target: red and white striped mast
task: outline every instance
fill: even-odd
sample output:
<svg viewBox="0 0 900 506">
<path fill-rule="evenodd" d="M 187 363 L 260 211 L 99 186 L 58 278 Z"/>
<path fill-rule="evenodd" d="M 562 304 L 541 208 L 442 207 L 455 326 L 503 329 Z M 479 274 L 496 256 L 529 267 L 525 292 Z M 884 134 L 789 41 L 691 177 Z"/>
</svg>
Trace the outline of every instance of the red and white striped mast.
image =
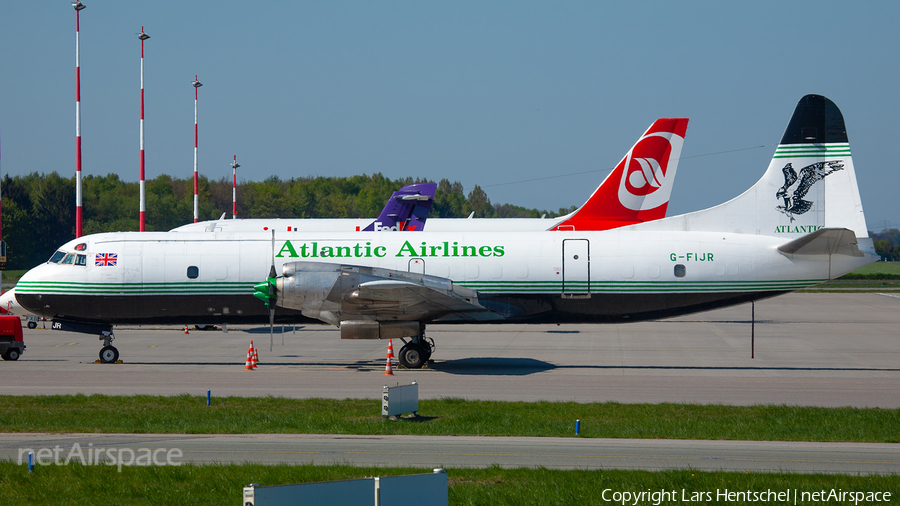
<svg viewBox="0 0 900 506">
<path fill-rule="evenodd" d="M 0 188 L 0 248 L 3 248 L 0 251 L 0 256 L 4 257 L 3 260 L 4 264 L 0 270 L 0 294 L 5 293 L 5 291 L 2 287 L 2 272 L 5 268 L 5 262 L 6 252 L 4 244 L 2 240 L 2 188 Z M 0 170 L 0 181 L 2 181 L 2 170 Z"/>
<path fill-rule="evenodd" d="M 233 219 L 236 219 L 236 168 L 241 167 L 236 161 L 236 155 L 234 155 L 233 161 L 231 165 L 233 169 Z"/>
<path fill-rule="evenodd" d="M 2 257 L 2 265 L 0 265 L 0 294 L 6 293 L 2 286 L 2 273 L 5 269 L 6 259 L 7 253 L 5 244 L 2 239 L 2 213 L 0 213 L 0 257 Z M 2 204 L 2 189 L 0 189 L 0 204 Z M 2 180 L 2 170 L 0 170 L 0 180 Z M 0 205 L 0 211 L 2 211 L 2 205 Z"/>
<path fill-rule="evenodd" d="M 0 187 L 0 243 L 2 243 L 2 187 Z M 2 181 L 2 170 L 0 170 L 0 181 Z M 2 287 L 2 280 L 0 280 L 0 287 Z M 2 293 L 2 288 L 0 288 L 0 293 Z"/>
<path fill-rule="evenodd" d="M 80 0 L 72 3 L 76 13 L 76 238 L 82 237 L 82 218 L 83 214 L 82 199 L 82 168 L 81 145 L 81 120 L 80 97 L 80 32 L 79 28 L 80 22 L 80 11 L 86 7 Z"/>
<path fill-rule="evenodd" d="M 141 53 L 140 82 L 141 86 L 140 91 L 140 178 L 139 186 L 140 192 L 139 219 L 140 223 L 139 228 L 140 232 L 145 232 L 145 159 L 144 136 L 144 81 L 143 77 L 144 59 L 144 41 L 151 37 L 144 32 L 144 27 L 142 26 L 140 34 L 137 35 L 141 42 Z"/>
<path fill-rule="evenodd" d="M 195 123 L 194 132 L 195 136 L 194 155 L 194 221 L 195 223 L 199 221 L 199 208 L 198 185 L 198 124 L 197 120 L 198 116 L 197 109 L 198 88 L 202 85 L 195 74 L 195 79 L 192 83 L 195 89 Z"/>
</svg>

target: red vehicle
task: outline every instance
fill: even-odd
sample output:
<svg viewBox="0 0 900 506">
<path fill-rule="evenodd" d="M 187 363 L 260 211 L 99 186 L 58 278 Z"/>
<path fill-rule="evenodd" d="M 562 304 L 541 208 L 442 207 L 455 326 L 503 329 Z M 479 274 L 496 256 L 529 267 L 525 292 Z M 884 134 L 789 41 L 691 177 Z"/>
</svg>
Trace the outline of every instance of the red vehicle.
<svg viewBox="0 0 900 506">
<path fill-rule="evenodd" d="M 0 316 L 0 356 L 5 360 L 17 360 L 24 351 L 26 347 L 23 338 L 23 330 L 19 316 Z"/>
</svg>

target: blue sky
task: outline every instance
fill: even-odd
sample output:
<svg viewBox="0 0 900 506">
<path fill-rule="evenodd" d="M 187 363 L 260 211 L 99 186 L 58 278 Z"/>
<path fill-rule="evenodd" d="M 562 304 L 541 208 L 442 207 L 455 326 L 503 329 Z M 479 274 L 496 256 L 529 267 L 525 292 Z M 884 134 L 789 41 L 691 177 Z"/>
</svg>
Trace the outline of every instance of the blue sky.
<svg viewBox="0 0 900 506">
<path fill-rule="evenodd" d="M 468 190 L 480 184 L 494 202 L 550 209 L 581 204 L 652 121 L 659 117 L 689 117 L 690 123 L 668 213 L 675 214 L 706 208 L 738 195 L 762 175 L 798 99 L 813 92 L 831 98 L 844 112 L 869 229 L 900 226 L 897 204 L 900 174 L 889 150 L 898 114 L 898 2 L 354 2 L 210 2 L 85 0 L 81 21 L 83 167 L 86 174 L 118 173 L 123 180 L 137 181 L 139 173 L 140 26 L 152 37 L 145 44 L 145 131 L 147 178 L 164 173 L 189 178 L 193 171 L 193 76 L 200 79 L 200 173 L 212 178 L 230 177 L 232 154 L 242 164 L 238 178 L 337 176 L 380 172 L 387 176 L 459 180 Z M 52 172 L 74 175 L 74 10 L 66 0 L 9 2 L 0 13 L 0 122 L 3 173 Z"/>
</svg>

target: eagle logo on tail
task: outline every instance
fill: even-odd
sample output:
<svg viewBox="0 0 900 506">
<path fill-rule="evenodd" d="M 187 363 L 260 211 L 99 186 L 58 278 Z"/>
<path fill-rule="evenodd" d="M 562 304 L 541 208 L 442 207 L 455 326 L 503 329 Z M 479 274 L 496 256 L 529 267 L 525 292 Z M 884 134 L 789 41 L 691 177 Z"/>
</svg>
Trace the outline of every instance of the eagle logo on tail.
<svg viewBox="0 0 900 506">
<path fill-rule="evenodd" d="M 790 218 L 791 222 L 795 220 L 794 216 L 806 213 L 812 206 L 814 202 L 803 199 L 814 184 L 818 181 L 835 172 L 844 168 L 842 161 L 823 161 L 803 167 L 798 174 L 789 162 L 782 170 L 784 177 L 784 184 L 776 193 L 776 198 L 783 199 L 784 205 L 778 205 L 776 208 Z M 791 194 L 792 187 L 794 188 Z"/>
</svg>

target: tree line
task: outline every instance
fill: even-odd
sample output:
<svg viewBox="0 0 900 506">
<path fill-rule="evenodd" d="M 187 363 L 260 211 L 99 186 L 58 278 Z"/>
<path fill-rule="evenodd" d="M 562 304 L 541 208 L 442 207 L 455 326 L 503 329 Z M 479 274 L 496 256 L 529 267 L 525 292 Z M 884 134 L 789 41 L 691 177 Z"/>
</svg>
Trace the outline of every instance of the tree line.
<svg viewBox="0 0 900 506">
<path fill-rule="evenodd" d="M 869 232 L 869 236 L 873 239 L 876 252 L 886 261 L 900 261 L 900 230 L 894 228 L 890 229 L 885 229 L 878 233 Z"/>
<path fill-rule="evenodd" d="M 274 175 L 260 182 L 242 181 L 237 188 L 238 218 L 375 218 L 391 194 L 402 186 L 427 180 L 409 177 L 393 180 L 377 173 L 370 176 L 295 178 L 283 181 Z M 2 178 L 2 233 L 7 245 L 7 269 L 28 269 L 44 261 L 62 244 L 75 237 L 75 179 L 53 174 L 33 174 Z M 139 230 L 139 183 L 122 181 L 115 173 L 104 176 L 87 176 L 83 178 L 83 234 Z M 442 179 L 438 185 L 430 217 L 462 218 L 472 213 L 479 218 L 539 217 L 544 214 L 553 217 L 569 213 L 578 207 L 564 208 L 551 212 L 507 204 L 492 204 L 482 187 L 476 186 L 466 195 L 461 183 Z M 152 231 L 166 231 L 193 221 L 193 178 L 182 179 L 162 175 L 146 182 L 146 229 Z M 215 181 L 201 176 L 199 182 L 199 220 L 218 219 L 224 212 L 229 219 L 232 207 L 232 180 L 224 178 Z M 900 229 L 886 229 L 878 233 L 870 231 L 877 253 L 886 261 L 900 261 Z"/>
<path fill-rule="evenodd" d="M 242 181 L 237 188 L 237 216 L 241 218 L 376 218 L 391 194 L 402 186 L 428 180 L 410 177 L 393 180 L 377 173 L 370 176 L 295 178 L 283 181 L 274 175 L 260 182 Z M 7 245 L 7 269 L 28 269 L 44 261 L 61 245 L 75 237 L 75 177 L 65 178 L 54 172 L 50 174 L 36 173 L 2 178 L 2 233 Z M 103 232 L 135 231 L 139 229 L 139 183 L 122 181 L 116 173 L 103 176 L 87 176 L 83 178 L 83 231 L 84 235 Z M 465 217 L 472 213 L 478 218 L 539 217 L 543 214 L 553 217 L 569 213 L 578 206 L 551 212 L 507 204 L 492 204 L 485 191 L 477 185 L 466 196 L 462 183 L 442 179 L 438 185 L 430 217 Z M 165 174 L 146 182 L 146 230 L 165 231 L 193 221 L 193 178 L 179 179 Z M 224 212 L 230 219 L 232 207 L 232 180 L 225 178 L 214 180 L 201 176 L 198 184 L 200 221 L 218 219 Z"/>
</svg>

